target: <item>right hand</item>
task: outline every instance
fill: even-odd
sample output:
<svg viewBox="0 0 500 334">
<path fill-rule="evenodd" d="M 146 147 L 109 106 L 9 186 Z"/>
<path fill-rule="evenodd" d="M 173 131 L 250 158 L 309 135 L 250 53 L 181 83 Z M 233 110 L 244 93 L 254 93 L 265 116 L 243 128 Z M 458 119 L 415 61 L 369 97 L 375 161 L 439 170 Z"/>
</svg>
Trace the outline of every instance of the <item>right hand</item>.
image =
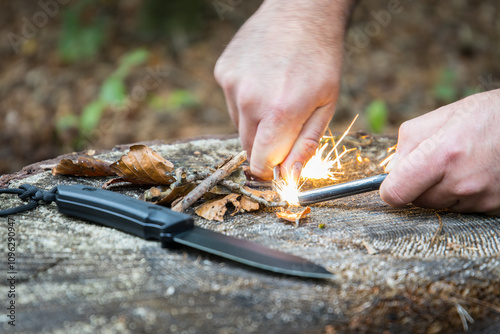
<svg viewBox="0 0 500 334">
<path fill-rule="evenodd" d="M 259 9 L 243 26 L 230 43 L 216 64 L 215 75 L 224 92 L 229 112 L 238 129 L 243 148 L 248 152 L 251 173 L 262 178 L 270 177 L 274 166 L 282 163 L 282 173 L 297 178 L 303 165 L 314 153 L 333 115 L 338 93 L 342 59 L 344 28 L 350 1 L 339 6 L 339 1 L 309 0 L 266 0 Z"/>
</svg>

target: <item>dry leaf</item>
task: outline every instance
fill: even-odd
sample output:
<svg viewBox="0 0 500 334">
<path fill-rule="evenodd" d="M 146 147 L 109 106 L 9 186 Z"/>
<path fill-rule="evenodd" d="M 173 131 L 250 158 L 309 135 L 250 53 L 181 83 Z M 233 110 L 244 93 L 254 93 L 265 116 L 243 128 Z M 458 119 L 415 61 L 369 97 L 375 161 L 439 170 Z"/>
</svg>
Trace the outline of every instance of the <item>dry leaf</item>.
<svg viewBox="0 0 500 334">
<path fill-rule="evenodd" d="M 269 202 L 276 200 L 274 199 L 279 199 L 279 196 L 275 191 L 269 190 L 262 191 L 245 186 L 244 185 L 243 189 L 251 193 L 256 196 L 264 199 Z"/>
<path fill-rule="evenodd" d="M 161 184 L 168 185 L 176 181 L 172 175 L 166 173 L 173 171 L 174 167 L 172 163 L 161 156 L 150 148 L 144 145 L 135 145 L 130 147 L 130 151 L 116 162 L 111 165 L 111 170 L 121 177 L 115 182 L 107 182 L 107 185 L 118 182 L 127 182 L 141 184 L 159 185 Z"/>
<path fill-rule="evenodd" d="M 227 210 L 227 204 L 232 203 L 235 208 L 234 212 L 238 212 L 240 207 L 240 203 L 238 200 L 241 195 L 232 193 L 228 195 L 221 199 L 217 199 L 206 202 L 202 204 L 195 208 L 195 213 L 200 216 L 206 219 L 211 220 L 215 220 L 223 222 L 223 217 Z"/>
<path fill-rule="evenodd" d="M 243 209 L 245 211 L 249 212 L 258 210 L 259 208 L 259 204 L 256 202 L 255 202 L 246 196 L 242 196 L 241 201 L 240 199 L 241 209 Z"/>
<path fill-rule="evenodd" d="M 166 186 L 160 186 L 156 187 L 153 187 L 145 191 L 139 198 L 142 200 L 149 202 L 155 202 L 162 194 L 162 193 L 170 190 L 170 188 Z"/>
<path fill-rule="evenodd" d="M 176 200 L 177 198 L 186 196 L 188 193 L 196 187 L 196 185 L 192 183 L 189 183 L 184 185 L 177 187 L 173 189 L 169 189 L 165 192 L 161 192 L 157 197 L 158 197 L 154 204 L 159 204 L 165 206 L 170 204 Z"/>
<path fill-rule="evenodd" d="M 52 175 L 70 175 L 74 176 L 97 177 L 112 176 L 116 174 L 111 170 L 109 163 L 101 160 L 90 157 L 80 156 L 76 163 L 69 159 L 62 159 L 52 170 Z"/>
<path fill-rule="evenodd" d="M 283 212 L 276 212 L 277 217 L 296 224 L 297 227 L 300 223 L 300 219 L 302 219 L 311 211 L 310 208 L 311 207 L 307 207 L 302 210 L 298 212 L 294 213 L 288 210 Z"/>
</svg>

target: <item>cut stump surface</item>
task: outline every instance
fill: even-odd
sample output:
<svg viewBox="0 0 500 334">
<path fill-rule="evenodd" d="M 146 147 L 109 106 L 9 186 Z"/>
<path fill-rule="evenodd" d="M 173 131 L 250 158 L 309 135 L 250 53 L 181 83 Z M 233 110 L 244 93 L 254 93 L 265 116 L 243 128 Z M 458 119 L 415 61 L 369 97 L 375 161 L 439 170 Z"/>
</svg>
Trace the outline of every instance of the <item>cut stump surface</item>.
<svg viewBox="0 0 500 334">
<path fill-rule="evenodd" d="M 377 191 L 312 206 L 309 216 L 298 228 L 276 219 L 276 208 L 227 217 L 223 223 L 194 218 L 197 225 L 226 234 L 249 240 L 306 258 L 325 267 L 336 275 L 332 281 L 306 280 L 271 274 L 188 249 L 164 250 L 157 242 L 144 240 L 118 231 L 59 214 L 54 204 L 42 206 L 31 212 L 14 215 L 16 234 L 16 332 L 31 333 L 49 332 L 108 333 L 176 332 L 211 333 L 319 333 L 331 330 L 361 332 L 458 332 L 467 325 L 472 332 L 494 332 L 499 330 L 500 316 L 500 219 L 478 215 L 462 215 L 413 207 L 391 208 L 380 200 Z M 151 147 L 179 167 L 200 170 L 241 151 L 237 139 L 204 139 L 174 144 L 157 143 Z M 107 180 L 58 176 L 31 166 L 18 173 L 1 177 L 0 182 L 13 188 L 28 182 L 46 190 L 58 184 L 81 183 L 99 187 Z M 387 156 L 385 149 L 396 142 L 393 138 L 377 137 L 361 145 L 362 155 L 370 159 L 369 164 L 341 178 L 353 179 L 381 172 L 377 164 Z M 123 146 L 107 152 L 100 152 L 94 157 L 114 162 L 128 150 Z M 0 208 L 18 205 L 19 199 L 1 195 Z M 116 190 L 136 198 L 146 189 L 135 187 Z M 0 234 L 7 236 L 7 218 L 3 217 Z M 8 282 L 3 278 L 0 284 L 5 292 Z M 3 330 L 12 329 L 3 318 Z M 475 320 L 468 324 L 465 311 Z"/>
</svg>

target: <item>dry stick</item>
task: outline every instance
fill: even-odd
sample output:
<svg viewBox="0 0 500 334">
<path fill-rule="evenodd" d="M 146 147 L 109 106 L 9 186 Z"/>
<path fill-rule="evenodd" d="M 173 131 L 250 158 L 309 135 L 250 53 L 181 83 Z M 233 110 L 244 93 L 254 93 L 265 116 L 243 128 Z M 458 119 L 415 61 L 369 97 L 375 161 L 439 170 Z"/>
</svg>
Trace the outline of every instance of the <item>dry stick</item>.
<svg viewBox="0 0 500 334">
<path fill-rule="evenodd" d="M 170 185 L 170 188 L 173 189 L 182 185 L 185 183 L 186 174 L 184 168 L 182 167 L 180 167 L 175 170 L 175 179 L 176 181 Z"/>
<path fill-rule="evenodd" d="M 429 250 L 435 244 L 439 237 L 443 229 L 443 224 L 442 219 L 438 213 L 436 211 L 436 214 L 439 220 L 439 226 L 437 230 L 431 240 L 429 246 Z"/>
<path fill-rule="evenodd" d="M 239 184 L 229 180 L 223 180 L 218 183 L 221 185 L 236 193 L 238 193 L 246 196 L 252 200 L 253 201 L 265 206 L 270 207 L 287 207 L 288 205 L 289 204 L 285 201 L 281 202 L 270 202 L 266 200 L 263 198 L 257 196 L 246 190 Z"/>
<path fill-rule="evenodd" d="M 203 181 L 194 189 L 188 194 L 184 197 L 185 198 L 171 209 L 178 212 L 183 212 L 188 208 L 208 191 L 212 188 L 218 183 L 225 177 L 230 174 L 242 163 L 246 160 L 247 156 L 246 151 L 242 151 L 234 157 L 219 169 Z"/>
<path fill-rule="evenodd" d="M 255 181 L 249 180 L 245 182 L 245 184 L 246 186 L 254 188 L 272 188 L 272 181 Z"/>
</svg>

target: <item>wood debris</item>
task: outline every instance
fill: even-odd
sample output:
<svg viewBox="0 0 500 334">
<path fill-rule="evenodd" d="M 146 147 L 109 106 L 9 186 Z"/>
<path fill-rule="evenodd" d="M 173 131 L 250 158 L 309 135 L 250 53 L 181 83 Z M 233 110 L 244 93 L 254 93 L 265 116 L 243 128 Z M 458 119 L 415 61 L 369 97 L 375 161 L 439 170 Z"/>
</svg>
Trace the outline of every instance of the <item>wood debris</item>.
<svg viewBox="0 0 500 334">
<path fill-rule="evenodd" d="M 93 176 L 119 176 L 105 182 L 103 188 L 107 188 L 112 185 L 133 184 L 154 186 L 144 192 L 141 199 L 165 206 L 171 206 L 173 210 L 182 212 L 199 200 L 203 198 L 206 202 L 196 207 L 195 212 L 206 219 L 222 221 L 229 207 L 233 209 L 232 213 L 256 211 L 263 207 L 287 207 L 288 203 L 282 202 L 276 192 L 269 190 L 258 190 L 245 186 L 248 182 L 247 172 L 240 166 L 247 158 L 245 151 L 222 160 L 215 168 L 209 168 L 205 171 L 196 171 L 189 173 L 182 167 L 177 168 L 169 161 L 147 146 L 143 145 L 133 145 L 128 152 L 118 160 L 112 163 L 99 160 L 92 157 L 82 156 L 75 162 L 65 158 L 51 170 L 54 175 Z M 288 218 L 297 223 L 311 210 L 307 208 L 297 214 L 289 213 L 282 213 L 284 219 Z"/>
<path fill-rule="evenodd" d="M 185 210 L 223 179 L 225 177 L 230 174 L 240 165 L 245 161 L 247 156 L 246 151 L 243 151 L 231 159 L 211 175 L 200 183 L 200 184 L 187 195 L 186 195 L 182 201 L 172 208 L 173 211 L 181 212 Z"/>
<path fill-rule="evenodd" d="M 278 212 L 276 213 L 277 217 L 286 221 L 290 222 L 295 223 L 295 224 L 297 228 L 300 224 L 300 220 L 306 218 L 307 214 L 311 211 L 310 207 L 306 207 L 297 212 L 292 212 L 288 210 L 282 212 Z"/>
<path fill-rule="evenodd" d="M 112 176 L 116 175 L 114 171 L 110 168 L 110 163 L 102 160 L 96 159 L 91 157 L 81 156 L 75 163 L 70 159 L 62 159 L 56 166 L 52 168 L 52 175 L 70 175 L 74 176 L 95 177 L 99 177 Z"/>
</svg>

